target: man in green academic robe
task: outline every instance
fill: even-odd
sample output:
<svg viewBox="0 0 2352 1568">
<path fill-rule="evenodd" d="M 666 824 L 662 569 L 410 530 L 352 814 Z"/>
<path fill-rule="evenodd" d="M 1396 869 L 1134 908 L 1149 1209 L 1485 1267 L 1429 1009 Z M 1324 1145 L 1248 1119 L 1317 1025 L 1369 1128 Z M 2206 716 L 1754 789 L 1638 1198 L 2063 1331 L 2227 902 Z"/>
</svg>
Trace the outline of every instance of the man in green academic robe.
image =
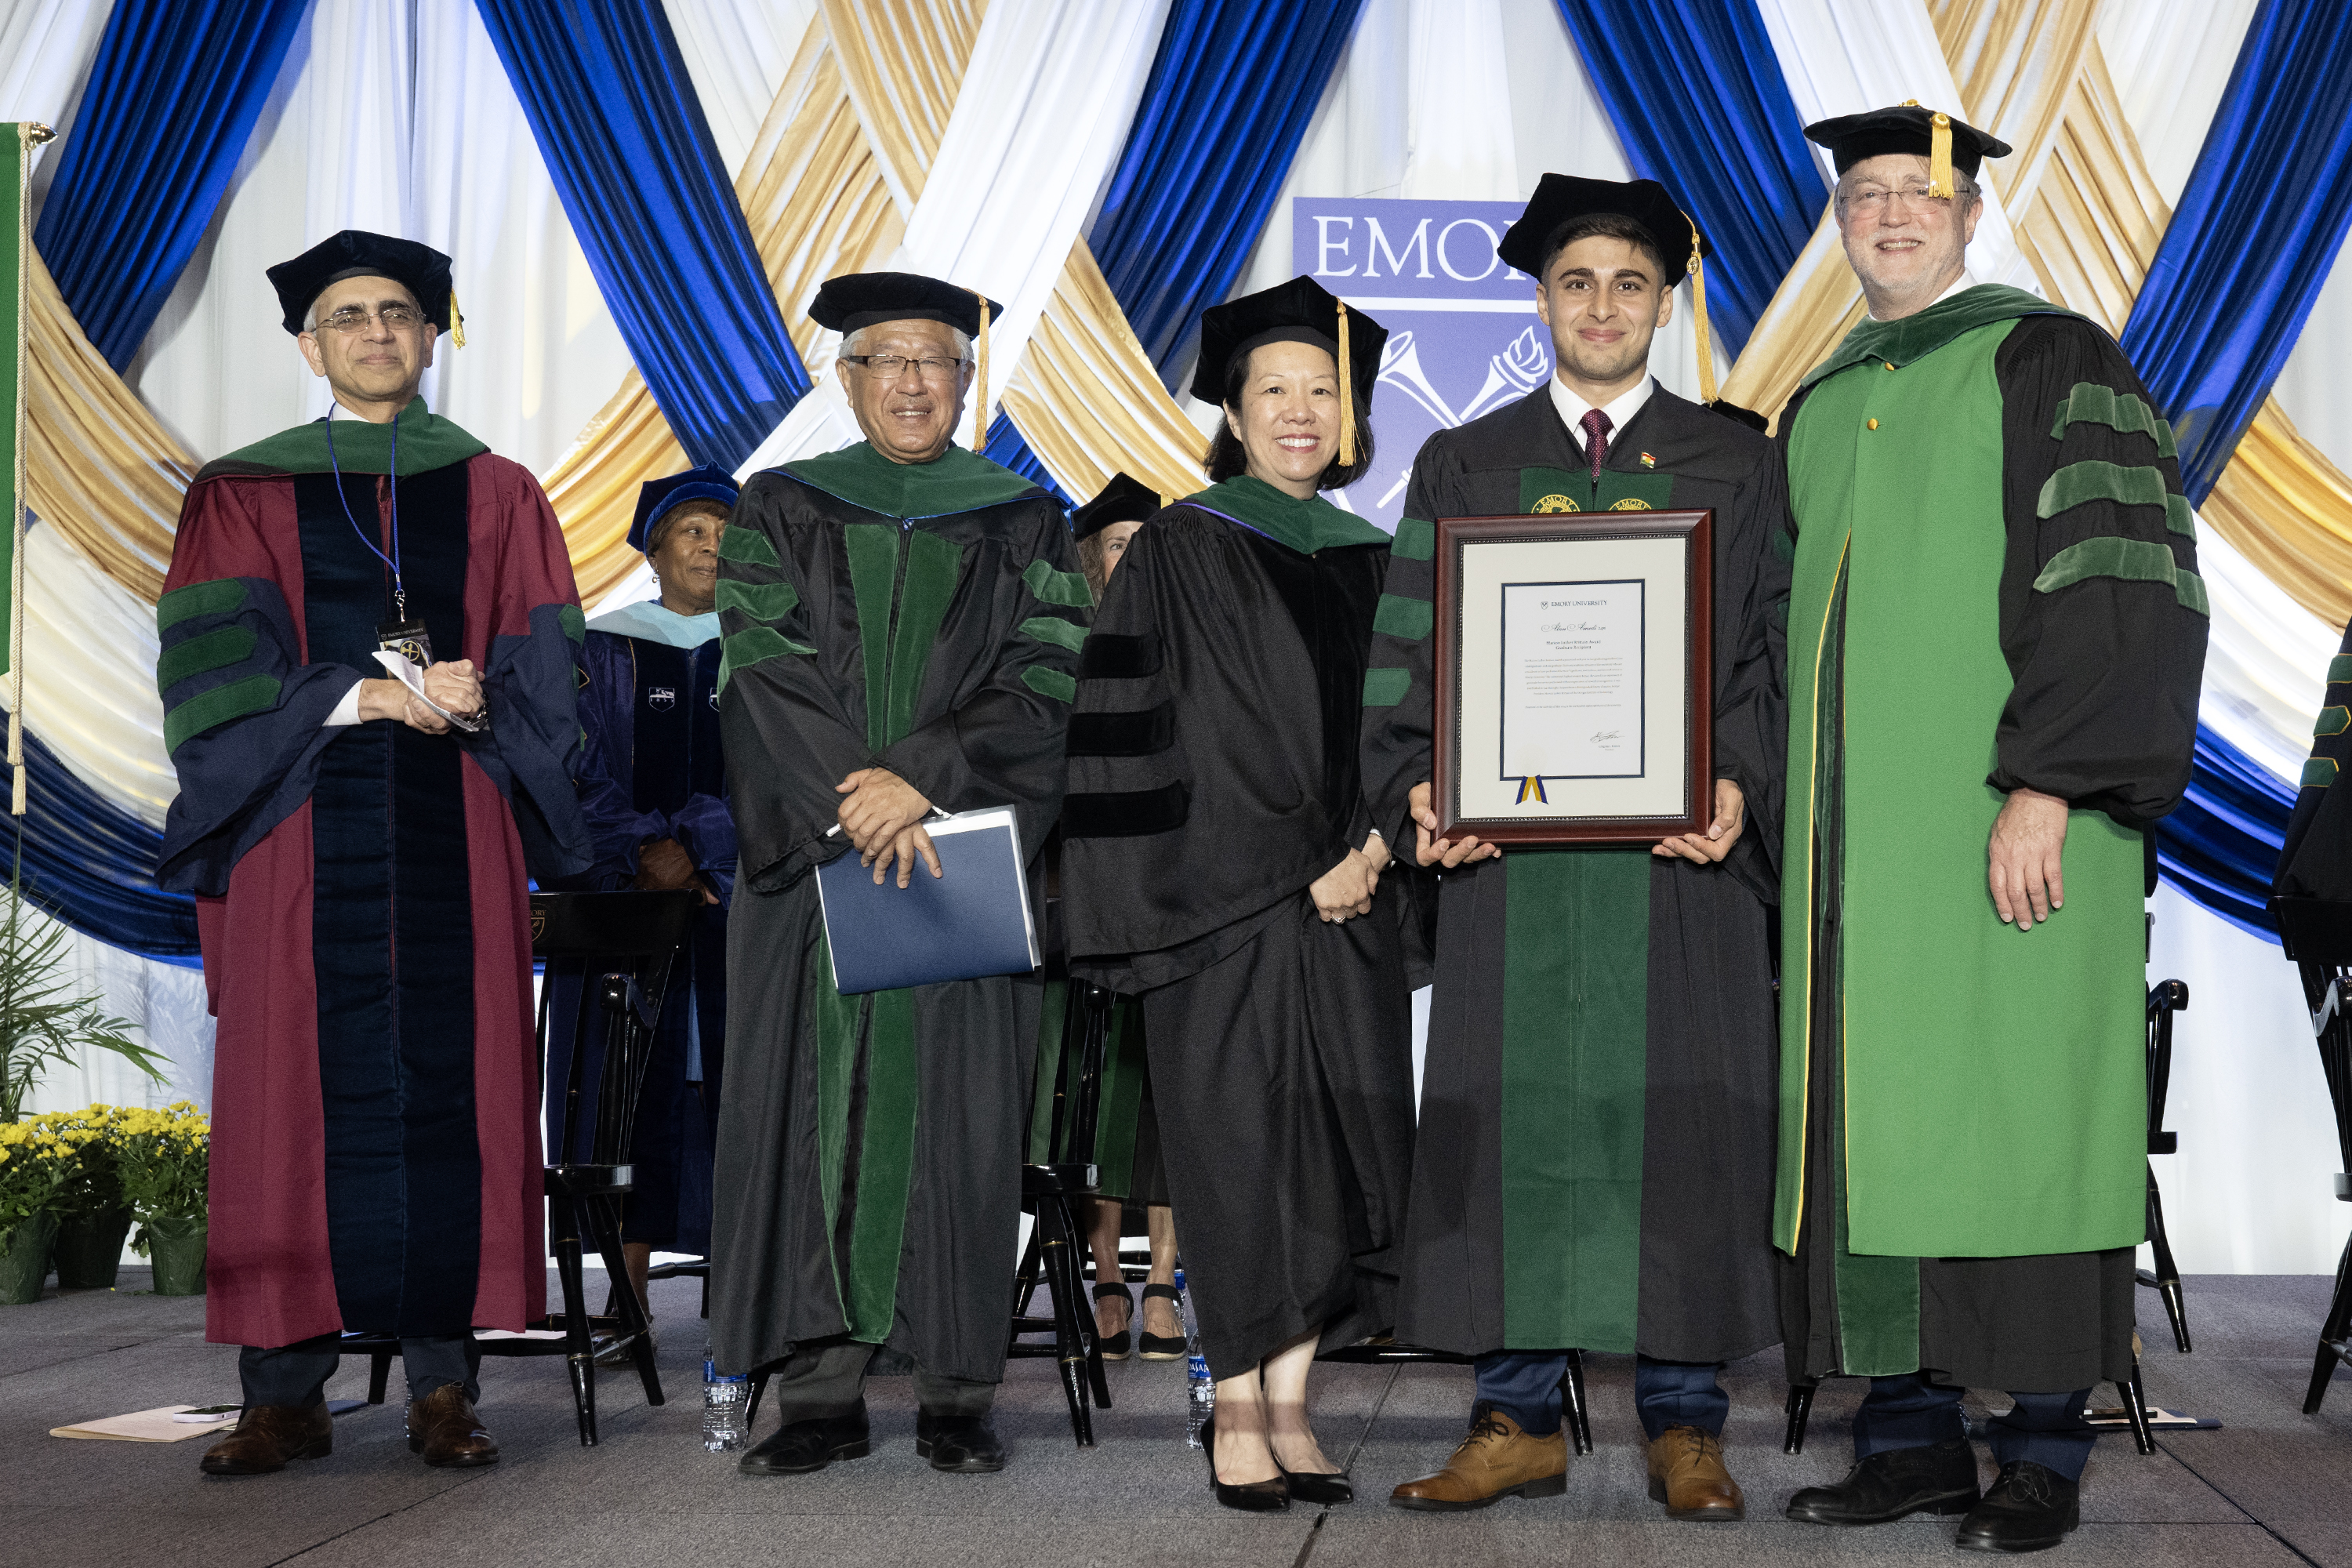
<svg viewBox="0 0 2352 1568">
<path fill-rule="evenodd" d="M 2208 614 L 2172 438 L 2114 341 L 2089 321 L 1967 273 L 1964 249 L 1981 211 L 1974 174 L 2007 146 L 1947 116 L 1908 105 L 1808 127 L 1835 155 L 1835 216 L 1871 314 L 1803 382 L 1779 420 L 1794 517 L 1787 632 L 1790 734 L 1782 885 L 1781 1094 L 1775 1241 L 1785 1253 L 1783 1315 L 1791 1377 L 1854 1374 L 1874 1380 L 1853 1423 L 1857 1464 L 1842 1482 L 1797 1493 L 1789 1517 L 1832 1525 L 1963 1512 L 1962 1548 L 2018 1552 L 2056 1545 L 2078 1521 L 2078 1479 L 2093 1443 L 2080 1415 L 2091 1385 L 2133 1373 L 2133 1248 L 2145 1235 L 2144 898 L 2151 825 L 2178 804 L 2189 780 Z M 1989 1425 L 1999 1479 L 1981 1495 L 1958 1402 L 1966 1386 L 2011 1391 L 2015 1407 Z"/>
<path fill-rule="evenodd" d="M 1065 729 L 1090 601 L 1059 507 L 1030 482 L 953 444 L 984 328 L 980 297 L 933 279 L 883 272 L 829 279 L 811 314 L 845 335 L 839 372 L 866 441 L 751 477 L 720 546 L 721 726 L 738 842 L 738 879 L 729 932 L 729 1061 L 716 1148 L 712 1329 L 718 1365 L 737 1372 L 771 1367 L 782 1425 L 740 1461 L 747 1474 L 800 1473 L 869 1451 L 863 1381 L 878 1349 L 915 1376 L 918 1450 L 940 1470 L 994 1471 L 1005 1459 L 987 1416 L 1003 1371 L 1040 989 L 1033 976 L 1000 976 L 849 996 L 835 986 L 814 869 L 845 852 L 898 883 L 940 871 L 923 821 L 930 812 L 1013 805 L 1031 868 L 1061 805 Z"/>
<path fill-rule="evenodd" d="M 1437 905 L 1435 977 L 1412 1195 L 1401 1259 L 1398 1337 L 1477 1358 L 1470 1430 L 1444 1468 L 1396 1488 L 1392 1501 L 1416 1510 L 1455 1510 L 1563 1491 L 1567 1461 L 1559 1390 L 1570 1348 L 1632 1353 L 1653 1494 L 1675 1519 L 1738 1520 L 1745 1503 L 1723 1460 L 1720 1437 L 1729 1407 L 1717 1369 L 1779 1340 L 1770 1244 L 1774 1060 L 1768 911 L 1774 891 L 1768 799 L 1780 774 L 1783 729 L 1763 607 L 1785 590 L 1786 567 L 1770 548 L 1787 524 L 1780 466 L 1760 428 L 1665 391 L 1649 374 L 1650 351 L 1701 240 L 1664 186 L 1548 174 L 1498 248 L 1503 260 L 1533 277 L 1558 363 L 1555 375 L 1526 399 L 1430 438 L 1417 457 L 1378 618 L 1365 694 L 1364 774 L 1377 825 L 1411 845 Z M 1652 848 L 1496 847 L 1469 837 L 1433 840 L 1433 561 L 1437 518 L 1522 513 L 1667 510 L 1713 510 L 1714 776 L 1710 828 Z"/>
</svg>

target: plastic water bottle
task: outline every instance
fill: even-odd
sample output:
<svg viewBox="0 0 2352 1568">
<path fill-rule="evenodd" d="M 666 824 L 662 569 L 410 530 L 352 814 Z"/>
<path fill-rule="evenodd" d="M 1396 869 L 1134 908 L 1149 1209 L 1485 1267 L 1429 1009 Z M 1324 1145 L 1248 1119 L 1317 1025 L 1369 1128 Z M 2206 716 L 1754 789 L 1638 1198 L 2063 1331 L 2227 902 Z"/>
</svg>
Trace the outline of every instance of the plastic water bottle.
<svg viewBox="0 0 2352 1568">
<path fill-rule="evenodd" d="M 1174 1281 L 1180 1295 L 1180 1307 L 1188 1355 L 1188 1445 L 1197 1449 L 1203 1445 L 1203 1430 L 1213 1415 L 1215 1394 L 1184 1272 L 1180 1267 Z"/>
<path fill-rule="evenodd" d="M 716 1373 L 715 1362 L 707 1351 L 703 1363 L 704 1390 L 702 1436 L 704 1449 L 716 1453 L 737 1451 L 746 1446 L 749 1379 L 744 1375 L 725 1375 Z"/>
</svg>

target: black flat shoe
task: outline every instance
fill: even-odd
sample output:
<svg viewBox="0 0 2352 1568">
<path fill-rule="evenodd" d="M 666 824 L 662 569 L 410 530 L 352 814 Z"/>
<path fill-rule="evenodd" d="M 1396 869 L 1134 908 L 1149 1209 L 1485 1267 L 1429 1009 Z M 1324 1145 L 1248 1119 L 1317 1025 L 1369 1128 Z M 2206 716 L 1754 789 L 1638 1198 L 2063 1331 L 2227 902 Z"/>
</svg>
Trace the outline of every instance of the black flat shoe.
<svg viewBox="0 0 2352 1568">
<path fill-rule="evenodd" d="M 1213 1413 L 1203 1424 L 1202 1445 L 1213 1493 L 1219 1505 L 1243 1511 L 1279 1511 L 1287 1510 L 1290 1497 L 1286 1477 L 1280 1475 L 1270 1480 L 1252 1483 L 1227 1484 L 1217 1479 L 1214 1456 L 1215 1441 Z"/>
<path fill-rule="evenodd" d="M 1289 1495 L 1294 1500 L 1311 1505 L 1335 1505 L 1351 1502 L 1355 1500 L 1350 1479 L 1345 1471 L 1322 1473 L 1286 1471 L 1285 1477 Z"/>
<path fill-rule="evenodd" d="M 1181 1359 L 1187 1354 L 1187 1342 L 1181 1335 L 1167 1336 L 1140 1331 L 1139 1326 L 1138 1343 L 1139 1358 L 1148 1361 L 1171 1361 Z M 1181 1325 L 1181 1293 L 1171 1285 L 1146 1284 L 1143 1293 L 1145 1303 L 1156 1299 L 1165 1300 L 1174 1303 Z"/>
<path fill-rule="evenodd" d="M 1113 1335 L 1097 1335 L 1099 1353 L 1104 1360 L 1122 1360 L 1129 1356 L 1132 1336 L 1131 1328 L 1135 1313 L 1134 1303 L 1126 1285 L 1122 1282 L 1116 1284 L 1097 1284 L 1093 1289 L 1093 1299 L 1097 1302 L 1109 1299 L 1119 1299 L 1129 1304 L 1130 1328 Z"/>
<path fill-rule="evenodd" d="M 2052 1549 L 2079 1525 L 2079 1483 L 2032 1461 L 2017 1461 L 2002 1466 L 1995 1481 L 1961 1524 L 1955 1544 L 1962 1550 L 2017 1552 Z"/>
<path fill-rule="evenodd" d="M 1957 1438 L 1928 1446 L 1884 1451 L 1859 1461 L 1836 1485 L 1800 1489 L 1786 1506 L 1786 1517 L 1796 1521 L 1841 1526 L 1885 1523 L 1920 1512 L 1944 1516 L 1967 1513 L 1978 1505 L 1979 1495 L 1974 1455 L 1966 1438 Z"/>
<path fill-rule="evenodd" d="M 936 1414 L 918 1409 L 916 1449 L 919 1457 L 927 1458 L 934 1469 L 954 1473 L 992 1473 L 1003 1469 L 1008 1455 L 986 1415 Z"/>
<path fill-rule="evenodd" d="M 866 1407 L 861 1399 L 852 1411 L 841 1415 L 786 1423 L 769 1437 L 743 1454 L 738 1462 L 738 1471 L 749 1475 L 807 1474 L 823 1468 L 832 1461 L 865 1457 L 870 1452 Z"/>
</svg>

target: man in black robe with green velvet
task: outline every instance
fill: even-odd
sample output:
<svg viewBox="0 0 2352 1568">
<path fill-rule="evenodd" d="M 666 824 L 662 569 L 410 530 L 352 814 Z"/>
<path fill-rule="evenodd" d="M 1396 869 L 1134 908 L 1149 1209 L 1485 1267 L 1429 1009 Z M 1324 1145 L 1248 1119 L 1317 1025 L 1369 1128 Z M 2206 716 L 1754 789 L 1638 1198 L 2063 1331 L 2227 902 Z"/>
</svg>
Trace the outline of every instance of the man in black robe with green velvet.
<svg viewBox="0 0 2352 1568">
<path fill-rule="evenodd" d="M 1648 352 L 1700 239 L 1664 187 L 1547 175 L 1498 252 L 1536 279 L 1559 369 L 1548 385 L 1508 407 L 1430 438 L 1416 459 L 1367 674 L 1363 770 L 1377 824 L 1439 873 L 1436 973 L 1397 1324 L 1400 1339 L 1478 1357 L 1472 1430 L 1445 1468 L 1396 1489 L 1399 1506 L 1440 1511 L 1561 1492 L 1567 1466 L 1559 1390 L 1569 1348 L 1636 1352 L 1635 1395 L 1647 1439 L 1652 1493 L 1678 1519 L 1739 1519 L 1744 1502 L 1722 1463 L 1719 1437 L 1728 1405 L 1716 1369 L 1779 1340 L 1770 1240 L 1775 1047 L 1766 914 L 1775 891 L 1770 817 L 1783 734 L 1761 610 L 1787 570 L 1769 555 L 1787 507 L 1779 468 L 1760 430 L 1666 392 L 1649 376 Z M 1436 518 L 1664 508 L 1714 510 L 1715 818 L 1707 831 L 1649 848 L 1518 848 L 1432 839 L 1432 576 Z"/>
<path fill-rule="evenodd" d="M 942 1470 L 994 1471 L 1005 1459 L 987 1416 L 1002 1373 L 1040 991 L 1033 977 L 1003 976 L 844 996 L 833 979 L 814 868 L 848 852 L 898 883 L 940 871 L 923 821 L 929 813 L 1012 805 L 1032 866 L 1061 805 L 1065 728 L 1090 601 L 1059 507 L 1025 479 L 952 444 L 985 331 L 980 297 L 929 277 L 880 272 L 829 279 L 811 310 L 819 324 L 845 332 L 838 372 L 866 441 L 753 476 L 738 503 L 720 549 L 721 721 L 740 857 L 729 946 L 729 1069 L 717 1140 L 712 1326 L 716 1361 L 725 1370 L 772 1368 L 782 1427 L 740 1461 L 747 1474 L 800 1473 L 869 1451 L 863 1380 L 878 1350 L 915 1374 L 918 1450 Z"/>
</svg>

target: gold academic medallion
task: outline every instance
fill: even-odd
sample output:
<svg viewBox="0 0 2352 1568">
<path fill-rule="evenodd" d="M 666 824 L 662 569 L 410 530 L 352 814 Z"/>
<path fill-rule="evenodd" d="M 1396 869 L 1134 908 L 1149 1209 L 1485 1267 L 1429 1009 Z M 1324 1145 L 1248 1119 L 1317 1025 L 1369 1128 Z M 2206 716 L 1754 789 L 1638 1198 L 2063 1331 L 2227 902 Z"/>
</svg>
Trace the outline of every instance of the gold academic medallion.
<svg viewBox="0 0 2352 1568">
<path fill-rule="evenodd" d="M 1572 499 L 1563 494 L 1554 493 L 1539 499 L 1531 509 L 1533 513 L 1542 514 L 1575 512 L 1580 510 Z"/>
</svg>

